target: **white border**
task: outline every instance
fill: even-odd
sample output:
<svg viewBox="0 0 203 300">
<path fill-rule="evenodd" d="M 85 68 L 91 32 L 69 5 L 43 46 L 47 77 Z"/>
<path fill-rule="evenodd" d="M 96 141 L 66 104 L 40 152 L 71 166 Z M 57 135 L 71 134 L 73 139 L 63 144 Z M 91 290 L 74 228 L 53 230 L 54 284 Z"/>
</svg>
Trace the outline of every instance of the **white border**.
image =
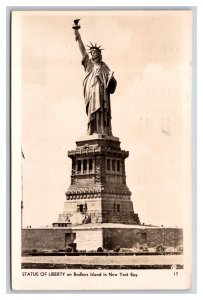
<svg viewBox="0 0 203 300">
<path fill-rule="evenodd" d="M 6 207 L 6 178 L 5 174 L 6 166 L 6 145 L 4 144 L 6 139 L 6 130 L 5 126 L 7 121 L 5 112 L 6 110 L 6 78 L 5 74 L 6 66 L 6 47 L 5 43 L 6 37 L 6 6 L 14 6 L 20 8 L 20 6 L 46 6 L 47 4 L 50 6 L 64 6 L 71 5 L 75 7 L 78 6 L 84 6 L 84 1 L 73 1 L 65 1 L 60 0 L 56 1 L 51 0 L 47 2 L 47 1 L 32 0 L 26 1 L 11 0 L 9 1 L 2 1 L 0 14 L 1 26 L 1 34 L 0 34 L 2 41 L 0 49 L 1 66 L 2 66 L 0 75 L 1 93 L 2 98 L 0 102 L 0 135 L 4 143 L 0 150 L 1 158 L 0 162 L 1 170 L 0 177 L 2 185 L 1 184 L 0 198 L 2 201 L 0 220 L 1 235 L 4 241 L 4 245 L 7 237 L 5 228 L 6 220 L 6 213 L 5 215 Z M 202 203 L 201 199 L 202 193 L 202 176 L 203 178 L 202 169 L 202 134 L 201 130 L 203 125 L 202 110 L 202 71 L 202 40 L 203 14 L 202 1 L 177 1 L 131 1 L 127 0 L 125 1 L 116 1 L 117 6 L 172 6 L 172 5 L 197 6 L 198 12 L 197 14 L 198 18 L 197 26 L 198 36 L 197 56 L 198 54 L 198 76 L 197 80 L 198 102 L 197 104 L 198 110 L 197 114 L 198 120 L 197 124 L 198 128 L 197 136 L 198 142 L 197 154 L 198 164 L 197 176 L 198 192 L 198 209 L 197 213 L 198 221 L 198 232 L 202 226 Z M 11 296 L 20 299 L 24 296 L 29 296 L 27 295 L 22 295 L 16 294 L 14 295 L 6 294 L 6 278 L 5 274 L 6 266 L 5 256 L 6 257 L 5 245 L 1 251 L 0 261 L 1 271 L 0 298 L 4 299 Z M 198 297 L 200 297 L 202 293 L 201 282 L 200 284 L 202 260 L 201 255 L 203 253 L 202 242 L 198 242 L 198 275 L 197 280 L 198 288 Z M 110 0 L 105 0 L 101 1 L 97 1 L 97 6 L 115 6 L 114 1 Z M 53 292 L 49 295 L 40 294 L 44 298 L 56 297 L 55 293 Z M 89 1 L 85 1 L 86 6 L 95 6 L 95 1 Z M 182 295 L 169 295 L 163 295 L 167 298 L 171 296 L 176 298 Z M 148 295 L 152 299 L 158 297 L 162 295 Z M 29 298 L 34 299 L 35 294 L 30 294 Z M 59 297 L 68 297 L 62 294 L 56 296 Z M 186 297 L 196 297 L 192 294 Z M 100 296 L 104 297 L 104 295 L 97 295 L 96 297 Z M 181 296 L 185 298 L 186 294 Z M 72 297 L 77 295 L 70 295 Z"/>
</svg>

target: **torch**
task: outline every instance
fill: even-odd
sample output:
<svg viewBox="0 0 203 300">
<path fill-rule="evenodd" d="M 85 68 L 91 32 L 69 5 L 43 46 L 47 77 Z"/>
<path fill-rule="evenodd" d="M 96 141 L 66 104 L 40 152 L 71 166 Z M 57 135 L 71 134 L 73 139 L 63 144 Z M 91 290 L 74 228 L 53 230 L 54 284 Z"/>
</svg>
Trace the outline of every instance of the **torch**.
<svg viewBox="0 0 203 300">
<path fill-rule="evenodd" d="M 72 27 L 75 31 L 77 31 L 82 27 L 78 24 L 80 20 L 81 19 L 76 19 L 75 18 L 74 23 Z M 76 42 L 78 38 L 76 36 Z"/>
</svg>

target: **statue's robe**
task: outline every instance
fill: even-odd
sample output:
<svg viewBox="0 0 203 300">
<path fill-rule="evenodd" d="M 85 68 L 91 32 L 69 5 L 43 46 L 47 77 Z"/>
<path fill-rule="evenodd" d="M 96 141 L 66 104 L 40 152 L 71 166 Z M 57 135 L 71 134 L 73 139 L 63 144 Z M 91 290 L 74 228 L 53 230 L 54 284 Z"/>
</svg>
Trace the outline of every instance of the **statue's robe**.
<svg viewBox="0 0 203 300">
<path fill-rule="evenodd" d="M 111 124 L 111 114 L 110 99 L 110 95 L 107 90 L 107 86 L 109 77 L 110 70 L 104 62 L 100 62 L 97 66 L 90 58 L 87 54 L 82 61 L 82 63 L 86 72 L 86 76 L 83 83 L 84 89 L 84 96 L 86 108 L 86 112 L 88 117 L 88 134 L 96 133 L 101 134 L 112 135 Z"/>
</svg>

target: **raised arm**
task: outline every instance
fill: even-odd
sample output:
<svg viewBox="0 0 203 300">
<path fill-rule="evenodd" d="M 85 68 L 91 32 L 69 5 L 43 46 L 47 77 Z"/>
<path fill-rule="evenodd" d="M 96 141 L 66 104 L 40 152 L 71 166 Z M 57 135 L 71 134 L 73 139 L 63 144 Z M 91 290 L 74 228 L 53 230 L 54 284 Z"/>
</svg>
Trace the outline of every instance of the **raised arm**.
<svg viewBox="0 0 203 300">
<path fill-rule="evenodd" d="M 89 55 L 87 53 L 87 52 L 81 38 L 80 34 L 78 30 L 75 30 L 75 37 L 76 41 L 78 41 L 79 48 L 83 57 L 84 58 Z"/>
</svg>

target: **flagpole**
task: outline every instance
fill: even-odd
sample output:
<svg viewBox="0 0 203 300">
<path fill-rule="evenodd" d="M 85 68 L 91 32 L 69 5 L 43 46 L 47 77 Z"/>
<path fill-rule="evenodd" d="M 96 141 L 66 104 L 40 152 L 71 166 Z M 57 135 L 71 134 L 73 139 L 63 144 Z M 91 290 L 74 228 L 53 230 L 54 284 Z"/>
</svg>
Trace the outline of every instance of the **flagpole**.
<svg viewBox="0 0 203 300">
<path fill-rule="evenodd" d="M 23 159 L 25 159 L 25 157 L 21 146 L 21 190 L 22 194 L 21 203 L 21 230 L 23 227 Z"/>
</svg>

